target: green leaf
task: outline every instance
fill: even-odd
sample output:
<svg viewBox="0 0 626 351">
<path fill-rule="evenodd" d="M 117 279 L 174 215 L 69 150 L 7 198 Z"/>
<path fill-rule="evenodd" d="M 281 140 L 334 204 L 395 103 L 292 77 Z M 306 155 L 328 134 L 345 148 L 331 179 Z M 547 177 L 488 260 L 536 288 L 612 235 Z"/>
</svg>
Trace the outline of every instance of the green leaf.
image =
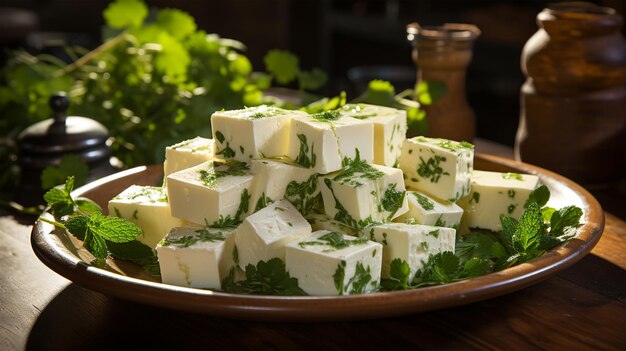
<svg viewBox="0 0 626 351">
<path fill-rule="evenodd" d="M 132 241 L 142 234 L 141 229 L 134 224 L 123 219 L 122 218 L 105 216 L 99 213 L 96 213 L 91 216 L 88 225 L 88 231 L 109 241 L 116 243 L 120 243 Z"/>
<path fill-rule="evenodd" d="M 533 202 L 525 210 L 521 216 L 515 233 L 512 238 L 512 245 L 515 250 L 520 253 L 534 254 L 538 248 L 543 232 L 543 225 L 544 227 L 543 217 L 537 203 Z"/>
<path fill-rule="evenodd" d="M 167 8 L 158 11 L 156 19 L 156 24 L 168 32 L 169 34 L 177 39 L 183 39 L 194 32 L 195 32 L 197 27 L 194 18 L 186 12 L 177 9 Z"/>
<path fill-rule="evenodd" d="M 502 242 L 505 248 L 509 251 L 513 251 L 513 238 L 517 230 L 518 226 L 518 221 L 511 217 L 500 215 L 500 219 L 502 226 L 502 230 L 499 234 Z"/>
<path fill-rule="evenodd" d="M 287 84 L 293 81 L 297 77 L 299 70 L 299 59 L 289 51 L 275 49 L 270 51 L 264 56 L 264 61 L 267 71 L 275 77 L 276 81 L 280 84 Z"/>
<path fill-rule="evenodd" d="M 91 215 L 95 213 L 102 212 L 102 208 L 96 203 L 92 200 L 87 198 L 79 198 L 75 201 L 79 210 L 89 215 Z"/>
<path fill-rule="evenodd" d="M 463 277 L 469 278 L 481 276 L 486 274 L 491 268 L 491 264 L 487 259 L 483 259 L 475 257 L 465 262 L 463 268 L 464 268 Z"/>
<path fill-rule="evenodd" d="M 94 257 L 103 259 L 108 257 L 108 251 L 106 245 L 105 240 L 100 236 L 88 229 L 86 232 L 85 239 L 83 242 L 83 245 Z"/>
<path fill-rule="evenodd" d="M 550 223 L 550 235 L 555 236 L 559 236 L 565 234 L 568 228 L 574 228 L 578 226 L 581 218 L 583 214 L 582 210 L 578 207 L 574 206 L 568 206 L 558 210 L 552 215 Z"/>
<path fill-rule="evenodd" d="M 420 80 L 417 85 L 416 91 L 417 99 L 421 104 L 426 105 L 430 105 L 443 97 L 447 92 L 447 87 L 443 81 L 435 80 Z"/>
<path fill-rule="evenodd" d="M 410 288 L 409 284 L 410 280 L 410 267 L 407 262 L 399 258 L 396 258 L 391 261 L 390 266 L 389 278 L 381 280 L 381 284 L 382 290 L 387 291 L 405 290 Z"/>
<path fill-rule="evenodd" d="M 137 240 L 133 240 L 125 243 L 116 243 L 109 241 L 106 242 L 107 247 L 111 255 L 116 258 L 133 262 L 140 265 L 149 273 L 155 275 L 160 274 L 160 269 L 157 256 L 156 256 L 151 248 Z"/>
<path fill-rule="evenodd" d="M 537 204 L 540 208 L 546 205 L 550 198 L 550 192 L 547 186 L 542 185 L 530 193 L 529 197 L 525 203 L 523 208 L 527 208 L 533 202 Z"/>
<path fill-rule="evenodd" d="M 477 232 L 473 232 L 466 235 L 458 235 L 455 247 L 455 255 L 463 262 L 468 261 L 474 258 L 486 259 L 490 259 L 494 257 L 494 244 L 497 243 L 497 239 L 493 235 Z"/>
<path fill-rule="evenodd" d="M 76 216 L 69 217 L 65 223 L 65 226 L 70 233 L 80 240 L 85 240 L 85 237 L 87 229 L 87 225 L 89 221 L 89 218 L 85 216 L 80 215 Z"/>
<path fill-rule="evenodd" d="M 316 90 L 322 87 L 326 83 L 328 78 L 326 73 L 322 70 L 318 68 L 314 68 L 313 70 L 309 71 L 303 71 L 299 72 L 298 76 L 299 88 L 302 90 Z"/>
<path fill-rule="evenodd" d="M 395 89 L 391 83 L 387 81 L 381 80 L 373 80 L 369 82 L 367 90 L 360 96 L 356 98 L 353 102 L 358 103 L 366 103 L 384 106 L 392 107 L 396 107 L 397 103 L 395 99 Z"/>
<path fill-rule="evenodd" d="M 84 161 L 77 156 L 69 154 L 62 157 L 59 166 L 49 166 L 44 169 L 41 175 L 41 183 L 42 189 L 48 189 L 65 182 L 68 177 L 73 176 L 77 185 L 79 186 L 85 184 L 88 173 L 88 167 L 85 161 Z"/>
<path fill-rule="evenodd" d="M 550 222 L 553 215 L 556 211 L 556 209 L 551 207 L 544 207 L 540 210 L 542 211 L 542 215 L 544 219 L 544 223 L 545 222 L 549 223 Z"/>
<path fill-rule="evenodd" d="M 256 266 L 250 264 L 246 266 L 245 272 L 246 280 L 234 283 L 234 279 L 226 279 L 223 288 L 226 292 L 260 295 L 272 295 L 287 296 L 291 295 L 295 296 L 307 294 L 298 287 L 298 282 L 296 278 L 292 278 L 286 270 L 284 262 L 278 258 L 273 258 L 266 262 L 262 261 L 258 262 Z"/>
<path fill-rule="evenodd" d="M 119 29 L 137 27 L 141 25 L 148 14 L 148 9 L 144 2 L 140 0 L 117 0 L 113 2 L 104 10 L 103 15 L 107 25 L 112 28 Z"/>
<path fill-rule="evenodd" d="M 43 197 L 46 202 L 50 205 L 52 205 L 60 203 L 67 203 L 68 201 L 69 195 L 65 191 L 58 188 L 53 188 L 46 192 Z"/>
</svg>

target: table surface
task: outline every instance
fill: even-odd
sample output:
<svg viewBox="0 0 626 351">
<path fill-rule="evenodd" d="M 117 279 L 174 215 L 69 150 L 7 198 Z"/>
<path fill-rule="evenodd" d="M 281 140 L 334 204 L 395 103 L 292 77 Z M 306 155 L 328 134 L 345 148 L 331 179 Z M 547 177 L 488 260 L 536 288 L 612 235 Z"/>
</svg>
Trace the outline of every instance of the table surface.
<svg viewBox="0 0 626 351">
<path fill-rule="evenodd" d="M 184 349 L 209 347 L 247 349 L 342 349 L 349 348 L 378 349 L 400 348 L 423 349 L 589 349 L 624 350 L 626 346 L 626 224 L 623 220 L 623 192 L 604 189 L 597 192 L 601 202 L 622 218 L 607 213 L 605 230 L 599 243 L 590 254 L 572 267 L 534 286 L 497 298 L 459 307 L 395 318 L 353 322 L 329 323 L 276 323 L 236 321 L 168 310 L 115 299 L 80 287 L 51 271 L 38 260 L 32 251 L 29 240 L 33 219 L 4 213 L 0 218 L 0 350 L 29 349 L 50 349 L 71 350 L 78 349 L 165 348 Z M 484 142 L 476 146 L 480 150 L 509 157 L 510 149 Z"/>
</svg>

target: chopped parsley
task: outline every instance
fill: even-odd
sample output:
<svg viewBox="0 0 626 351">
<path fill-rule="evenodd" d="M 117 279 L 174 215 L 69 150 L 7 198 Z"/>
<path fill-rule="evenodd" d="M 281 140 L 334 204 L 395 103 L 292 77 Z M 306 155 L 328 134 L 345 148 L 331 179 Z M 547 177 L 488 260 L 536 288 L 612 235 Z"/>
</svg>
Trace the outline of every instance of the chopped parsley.
<svg viewBox="0 0 626 351">
<path fill-rule="evenodd" d="M 299 242 L 299 246 L 303 248 L 310 245 L 327 245 L 332 247 L 336 249 L 342 249 L 351 246 L 365 244 L 368 240 L 364 237 L 359 237 L 355 239 L 351 240 L 346 240 L 342 234 L 337 232 L 330 232 L 325 234 L 324 234 L 312 241 Z"/>
<path fill-rule="evenodd" d="M 165 238 L 159 243 L 163 246 L 175 246 L 181 248 L 185 248 L 193 245 L 199 242 L 209 242 L 224 241 L 226 238 L 223 231 L 216 230 L 212 230 L 208 228 L 204 229 L 196 230 L 194 235 L 188 235 L 172 238 Z"/>
<path fill-rule="evenodd" d="M 237 161 L 230 160 L 223 162 L 217 161 L 213 161 L 211 165 L 208 169 L 203 169 L 199 171 L 200 176 L 200 180 L 205 186 L 210 187 L 214 186 L 217 180 L 217 179 L 228 176 L 243 176 L 248 174 L 249 167 L 246 163 Z"/>
<path fill-rule="evenodd" d="M 294 180 L 289 182 L 285 190 L 285 198 L 291 202 L 302 215 L 306 216 L 315 208 L 319 206 L 322 202 L 322 196 L 320 192 L 318 192 L 318 173 L 313 173 L 307 180 L 299 183 Z M 317 195 L 313 195 L 317 192 Z"/>
<path fill-rule="evenodd" d="M 416 198 L 418 203 L 424 210 L 429 211 L 434 209 L 434 202 L 433 202 L 426 197 L 416 192 L 412 192 L 412 193 L 415 197 Z"/>
<path fill-rule="evenodd" d="M 435 155 L 425 161 L 420 155 L 420 163 L 417 170 L 418 174 L 422 177 L 430 180 L 431 183 L 438 183 L 442 175 L 451 175 L 447 172 L 444 172 L 442 167 L 440 165 L 441 162 L 446 162 L 446 157 Z"/>
<path fill-rule="evenodd" d="M 342 260 L 338 265 L 333 276 L 334 283 L 337 290 L 340 295 L 343 293 L 344 289 L 345 273 L 346 261 Z"/>
<path fill-rule="evenodd" d="M 311 168 L 315 167 L 316 163 L 316 156 L 314 152 L 314 144 L 311 145 L 310 150 L 310 157 L 309 154 L 309 147 L 307 143 L 307 139 L 306 135 L 302 134 L 296 134 L 300 142 L 300 147 L 298 156 L 294 162 L 306 168 Z"/>
<path fill-rule="evenodd" d="M 524 180 L 521 174 L 516 173 L 512 173 L 508 172 L 510 173 L 504 173 L 501 175 L 502 179 L 509 180 L 515 180 L 522 181 Z"/>
<path fill-rule="evenodd" d="M 335 121 L 341 118 L 341 111 L 337 110 L 329 110 L 331 111 L 326 111 L 310 115 L 311 118 L 316 120 L 320 122 L 330 122 Z"/>
<path fill-rule="evenodd" d="M 397 184 L 393 183 L 386 189 L 382 198 L 381 203 L 384 210 L 390 213 L 387 220 L 391 220 L 395 214 L 402 206 L 406 195 L 406 191 L 401 191 L 395 190 Z"/>
<path fill-rule="evenodd" d="M 361 160 L 359 149 L 355 149 L 355 158 L 353 159 L 346 157 L 342 160 L 342 169 L 333 178 L 334 181 L 342 182 L 342 184 L 351 183 L 356 186 L 362 185 L 355 180 L 358 178 L 363 178 L 373 180 L 379 179 L 385 175 L 383 172 L 375 168 L 365 160 Z"/>
</svg>

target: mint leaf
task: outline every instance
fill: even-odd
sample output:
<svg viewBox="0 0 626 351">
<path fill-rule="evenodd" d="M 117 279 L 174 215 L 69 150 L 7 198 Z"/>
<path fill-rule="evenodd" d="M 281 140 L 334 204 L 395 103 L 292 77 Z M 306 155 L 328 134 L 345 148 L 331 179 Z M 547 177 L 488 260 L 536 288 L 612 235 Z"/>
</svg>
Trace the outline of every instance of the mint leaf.
<svg viewBox="0 0 626 351">
<path fill-rule="evenodd" d="M 542 185 L 530 193 L 529 197 L 525 203 L 523 208 L 527 208 L 532 202 L 536 203 L 540 208 L 546 205 L 549 200 L 551 194 L 547 186 Z"/>
<path fill-rule="evenodd" d="M 502 246 L 493 235 L 478 232 L 474 232 L 462 236 L 458 234 L 455 247 L 455 254 L 463 263 L 474 258 L 485 259 L 490 259 L 496 257 L 494 254 L 499 254 L 500 252 L 497 246 L 502 247 Z"/>
<path fill-rule="evenodd" d="M 118 29 L 122 29 L 140 26 L 148 14 L 148 9 L 144 2 L 140 0 L 117 0 L 113 2 L 104 10 L 103 15 L 107 25 L 112 28 Z"/>
<path fill-rule="evenodd" d="M 85 240 L 86 233 L 87 229 L 87 225 L 89 221 L 89 218 L 85 216 L 80 215 L 76 216 L 69 217 L 65 223 L 65 226 L 70 233 L 80 240 Z"/>
<path fill-rule="evenodd" d="M 325 72 L 319 68 L 315 68 L 310 71 L 301 71 L 298 75 L 299 89 L 304 90 L 316 90 L 320 88 L 325 84 L 327 80 L 327 76 Z"/>
<path fill-rule="evenodd" d="M 549 235 L 554 236 L 560 236 L 566 234 L 570 228 L 575 228 L 579 225 L 581 216 L 583 215 L 582 209 L 575 206 L 567 206 L 553 213 L 551 217 L 550 224 L 550 231 Z"/>
<path fill-rule="evenodd" d="M 107 247 L 111 255 L 116 258 L 133 262 L 140 265 L 149 273 L 155 275 L 160 274 L 160 269 L 157 256 L 156 256 L 151 248 L 137 240 L 133 240 L 125 243 L 116 243 L 109 241 L 106 242 Z"/>
<path fill-rule="evenodd" d="M 73 188 L 73 177 L 68 177 L 64 187 L 58 187 L 51 189 L 44 194 L 44 200 L 47 202 L 51 209 L 52 214 L 58 219 L 64 216 L 73 214 L 75 210 L 75 204 L 70 194 Z"/>
<path fill-rule="evenodd" d="M 85 239 L 83 242 L 83 245 L 94 257 L 103 259 L 108 257 L 108 251 L 104 239 L 100 236 L 92 232 L 88 229 L 86 232 Z"/>
<path fill-rule="evenodd" d="M 481 276 L 486 274 L 490 270 L 492 265 L 490 263 L 487 259 L 477 258 L 479 257 L 474 257 L 464 263 L 463 270 L 460 275 L 465 278 L 469 278 Z"/>
<path fill-rule="evenodd" d="M 72 154 L 63 156 L 58 166 L 49 166 L 44 169 L 41 175 L 41 185 L 42 189 L 48 189 L 65 182 L 68 177 L 73 176 L 77 185 L 81 185 L 85 184 L 88 173 L 88 167 L 85 161 L 84 161 L 77 156 Z"/>
<path fill-rule="evenodd" d="M 512 246 L 517 252 L 521 253 L 532 254 L 536 252 L 542 237 L 544 224 L 542 215 L 539 206 L 536 202 L 532 202 L 522 214 L 518 223 L 517 229 L 511 240 Z"/>
<path fill-rule="evenodd" d="M 287 84 L 293 81 L 297 77 L 299 70 L 299 59 L 289 51 L 275 49 L 270 51 L 264 56 L 264 61 L 267 71 L 275 77 L 276 81 L 280 84 Z"/>
<path fill-rule="evenodd" d="M 98 204 L 91 200 L 87 198 L 78 198 L 75 202 L 78 209 L 86 214 L 90 215 L 95 213 L 102 212 L 102 209 Z"/>
<path fill-rule="evenodd" d="M 46 202 L 50 205 L 52 205 L 60 203 L 67 203 L 68 201 L 68 195 L 65 191 L 58 188 L 53 188 L 46 192 L 43 197 Z"/>
<path fill-rule="evenodd" d="M 95 213 L 90 217 L 87 225 L 89 232 L 102 237 L 102 238 L 115 243 L 120 243 L 132 241 L 142 234 L 141 229 L 136 226 L 136 225 L 121 218 L 105 216 L 99 213 Z"/>
</svg>

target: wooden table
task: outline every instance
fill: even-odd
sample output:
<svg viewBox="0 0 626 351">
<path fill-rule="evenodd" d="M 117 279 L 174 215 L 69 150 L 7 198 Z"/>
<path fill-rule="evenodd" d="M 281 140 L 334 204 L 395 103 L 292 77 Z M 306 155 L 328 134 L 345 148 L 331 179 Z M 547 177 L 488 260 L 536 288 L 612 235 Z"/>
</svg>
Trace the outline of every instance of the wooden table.
<svg viewBox="0 0 626 351">
<path fill-rule="evenodd" d="M 605 230 L 601 240 L 592 253 L 572 267 L 532 287 L 498 298 L 455 308 L 397 318 L 354 322 L 303 324 L 245 322 L 172 311 L 119 300 L 77 286 L 45 267 L 33 254 L 29 240 L 32 218 L 14 216 L 6 213 L 0 213 L 0 350 L 27 349 L 83 350 L 87 349 L 156 348 L 191 349 L 206 348 L 229 349 L 389 349 L 566 349 L 570 350 L 591 349 L 626 350 L 626 221 L 607 213 Z M 621 213 L 623 193 L 598 192 L 610 207 Z M 487 152 L 504 154 L 490 147 Z"/>
</svg>

